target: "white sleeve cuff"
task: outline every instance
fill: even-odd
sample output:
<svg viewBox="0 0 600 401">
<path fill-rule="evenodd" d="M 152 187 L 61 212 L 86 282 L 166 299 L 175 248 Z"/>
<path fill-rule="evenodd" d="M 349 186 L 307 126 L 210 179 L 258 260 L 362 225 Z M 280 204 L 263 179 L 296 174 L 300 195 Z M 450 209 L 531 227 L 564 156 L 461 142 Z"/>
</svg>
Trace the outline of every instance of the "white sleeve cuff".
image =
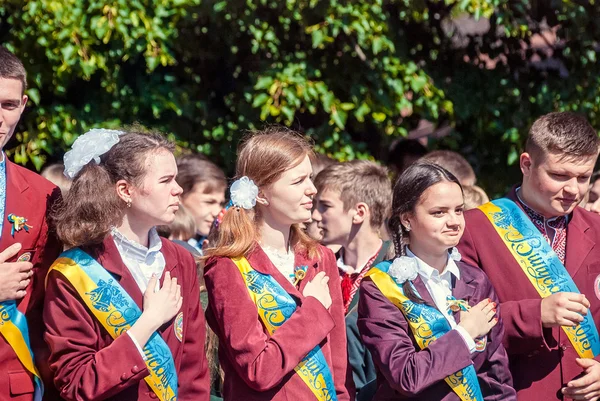
<svg viewBox="0 0 600 401">
<path fill-rule="evenodd" d="M 457 325 L 457 326 L 453 329 L 458 331 L 458 332 L 469 349 L 470 353 L 472 354 L 477 351 L 476 350 L 476 346 L 475 342 L 467 332 L 462 326 Z"/>
<path fill-rule="evenodd" d="M 134 336 L 128 331 L 125 333 L 127 333 L 135 345 L 138 350 L 140 354 L 144 360 L 145 362 L 147 359 L 147 358 L 142 347 L 140 345 Z"/>
</svg>

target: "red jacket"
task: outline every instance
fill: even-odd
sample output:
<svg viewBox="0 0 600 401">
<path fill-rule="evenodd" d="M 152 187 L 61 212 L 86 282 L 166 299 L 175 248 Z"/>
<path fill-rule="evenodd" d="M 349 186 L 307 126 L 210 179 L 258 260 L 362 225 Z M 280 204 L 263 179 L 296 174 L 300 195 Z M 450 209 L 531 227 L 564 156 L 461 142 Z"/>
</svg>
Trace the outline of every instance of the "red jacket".
<svg viewBox="0 0 600 401">
<path fill-rule="evenodd" d="M 43 338 L 42 312 L 44 293 L 44 280 L 49 267 L 59 254 L 62 248 L 55 235 L 49 232 L 46 217 L 48 212 L 61 195 L 59 189 L 41 176 L 13 163 L 6 159 L 6 201 L 3 219 L 2 234 L 0 238 L 0 252 L 16 242 L 23 244 L 17 255 L 7 262 L 13 262 L 23 255 L 28 254 L 34 266 L 32 279 L 26 290 L 26 296 L 17 302 L 18 308 L 27 318 L 31 345 L 36 359 L 36 364 L 46 382 L 46 399 L 54 399 L 49 371 L 47 365 L 48 350 Z M 34 384 L 32 375 L 25 369 L 6 340 L 0 334 L 0 399 L 7 400 L 32 401 L 34 393 Z M 27 224 L 32 227 L 28 231 L 22 229 L 11 235 L 12 224 L 8 220 L 9 213 L 27 219 Z"/>
<path fill-rule="evenodd" d="M 504 244 L 487 218 L 479 209 L 466 212 L 466 228 L 459 247 L 464 262 L 483 269 L 491 281 L 502 304 L 501 310 L 505 329 L 504 342 L 508 355 L 515 388 L 518 392 L 519 401 L 546 401 L 563 399 L 559 396 L 561 387 L 583 371 L 576 363 L 577 354 L 562 328 L 543 329 L 541 321 L 541 297 L 527 278 Z M 585 294 L 591 304 L 591 312 L 597 327 L 600 327 L 600 301 L 594 287 L 595 280 L 600 274 L 600 216 L 578 207 L 570 214 L 567 231 L 566 258 L 566 268 L 581 293 Z M 508 197 L 515 200 L 514 189 Z"/>
<path fill-rule="evenodd" d="M 206 312 L 208 323 L 219 338 L 219 357 L 221 366 L 225 374 L 223 393 L 224 401 L 308 401 L 317 399 L 293 369 L 316 345 L 320 345 L 331 371 L 338 399 L 344 401 L 355 399 L 351 371 L 347 361 L 344 315 L 339 276 L 333 252 L 321 246 L 322 259 L 309 260 L 300 253 L 296 254 L 295 266 L 308 265 L 307 273 L 297 289 L 275 267 L 261 248 L 257 245 L 247 258 L 252 267 L 259 272 L 271 275 L 298 303 L 295 313 L 272 336 L 266 331 L 259 318 L 256 306 L 250 297 L 244 281 L 236 265 L 228 258 L 210 258 L 207 263 L 204 276 L 209 298 L 209 307 Z M 328 311 L 315 297 L 305 297 L 301 294 L 305 286 L 321 270 L 328 274 L 332 305 Z"/>
<path fill-rule="evenodd" d="M 55 375 L 54 382 L 65 400 L 152 400 L 158 398 L 143 379 L 149 374 L 142 357 L 129 335 L 124 334 L 114 340 L 89 311 L 69 282 L 59 272 L 53 271 L 48 275 L 44 315 L 46 330 L 45 338 L 51 348 L 50 365 Z M 169 271 L 172 277 L 177 277 L 182 289 L 183 337 L 180 341 L 175 334 L 175 318 L 160 328 L 159 332 L 171 350 L 177 371 L 179 387 L 178 401 L 208 401 L 210 384 L 204 347 L 205 335 L 205 321 L 199 301 L 199 289 L 196 265 L 190 253 L 174 243 L 163 239 L 162 250 L 166 263 L 165 272 Z M 141 309 L 143 305 L 143 295 L 131 274 L 123 262 L 113 240 L 109 235 L 102 246 L 86 249 L 106 270 L 110 272 Z"/>
</svg>

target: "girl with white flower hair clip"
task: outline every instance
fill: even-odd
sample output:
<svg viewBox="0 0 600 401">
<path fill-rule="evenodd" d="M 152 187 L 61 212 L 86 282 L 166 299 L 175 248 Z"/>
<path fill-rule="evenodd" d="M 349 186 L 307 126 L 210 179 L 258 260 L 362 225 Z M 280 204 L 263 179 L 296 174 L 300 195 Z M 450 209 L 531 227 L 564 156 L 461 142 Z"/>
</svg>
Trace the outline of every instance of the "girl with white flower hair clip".
<svg viewBox="0 0 600 401">
<path fill-rule="evenodd" d="M 154 226 L 171 224 L 179 207 L 179 196 L 182 190 L 175 180 L 177 169 L 173 153 L 174 146 L 158 133 L 127 132 L 97 129 L 80 136 L 65 157 L 65 172 L 73 181 L 71 189 L 53 216 L 58 236 L 68 248 L 52 266 L 47 277 L 44 311 L 45 339 L 51 350 L 49 360 L 60 395 L 67 400 L 93 399 L 130 400 L 210 400 L 210 383 L 204 349 L 205 323 L 199 301 L 199 287 L 195 260 L 189 252 L 168 240 L 159 237 Z"/>
<path fill-rule="evenodd" d="M 313 151 L 308 141 L 300 135 L 284 128 L 276 127 L 251 134 L 239 147 L 236 172 L 237 178 L 231 187 L 231 202 L 218 227 L 218 236 L 213 247 L 206 250 L 207 259 L 204 276 L 209 299 L 207 321 L 219 338 L 220 363 L 224 372 L 223 395 L 225 401 L 242 400 L 254 401 L 271 400 L 350 400 L 353 393 L 351 378 L 347 373 L 347 355 L 343 307 L 339 278 L 333 253 L 306 235 L 299 225 L 311 218 L 312 200 L 316 190 L 311 180 Z"/>
<path fill-rule="evenodd" d="M 507 354 L 502 344 L 503 327 L 497 308 L 498 301 L 492 285 L 480 269 L 463 263 L 455 247 L 461 238 L 465 223 L 463 215 L 464 204 L 462 188 L 456 177 L 440 166 L 429 162 L 417 162 L 404 171 L 395 185 L 389 226 L 395 247 L 396 259 L 379 264 L 371 269 L 361 284 L 358 325 L 362 340 L 370 351 L 378 371 L 378 378 L 385 379 L 379 384 L 374 400 L 452 400 L 471 401 L 494 400 L 517 400 L 508 366 Z"/>
</svg>

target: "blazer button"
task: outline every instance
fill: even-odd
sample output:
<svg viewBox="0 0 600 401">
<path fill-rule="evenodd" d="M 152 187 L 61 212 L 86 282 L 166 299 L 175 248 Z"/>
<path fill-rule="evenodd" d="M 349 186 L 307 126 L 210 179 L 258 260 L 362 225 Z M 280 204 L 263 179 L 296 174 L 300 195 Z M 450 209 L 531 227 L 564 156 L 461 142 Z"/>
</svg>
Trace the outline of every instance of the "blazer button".
<svg viewBox="0 0 600 401">
<path fill-rule="evenodd" d="M 131 370 L 132 373 L 137 374 L 139 371 L 138 365 L 134 365 Z"/>
<path fill-rule="evenodd" d="M 129 374 L 127 373 L 123 373 L 121 376 L 121 381 L 125 382 L 126 381 L 129 379 Z"/>
<path fill-rule="evenodd" d="M 149 394 L 150 398 L 155 399 L 157 398 L 157 396 L 154 392 L 150 392 Z"/>
</svg>

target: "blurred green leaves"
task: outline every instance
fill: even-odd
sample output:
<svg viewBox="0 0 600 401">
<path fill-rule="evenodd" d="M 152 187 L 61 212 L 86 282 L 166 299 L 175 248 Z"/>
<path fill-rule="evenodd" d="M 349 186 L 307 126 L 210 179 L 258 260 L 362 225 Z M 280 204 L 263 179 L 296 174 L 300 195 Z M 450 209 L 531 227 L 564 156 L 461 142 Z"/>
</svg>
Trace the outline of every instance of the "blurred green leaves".
<svg viewBox="0 0 600 401">
<path fill-rule="evenodd" d="M 277 122 L 302 131 L 314 138 L 318 150 L 340 160 L 383 156 L 390 142 L 414 129 L 422 118 L 452 128 L 451 135 L 435 144 L 464 152 L 480 174 L 483 185 L 493 193 L 500 193 L 520 175 L 516 164 L 529 125 L 538 115 L 554 110 L 575 110 L 586 114 L 596 126 L 600 126 L 599 68 L 596 63 L 600 31 L 597 25 L 600 9 L 596 2 L 540 2 L 497 0 L 370 0 L 110 0 L 102 3 L 85 0 L 5 0 L 0 6 L 0 40 L 23 59 L 29 74 L 31 104 L 19 131 L 17 148 L 11 150 L 17 161 L 41 167 L 48 156 L 57 158 L 77 136 L 93 126 L 115 127 L 136 122 L 171 134 L 182 148 L 203 152 L 231 170 L 237 143 L 245 131 Z"/>
</svg>

